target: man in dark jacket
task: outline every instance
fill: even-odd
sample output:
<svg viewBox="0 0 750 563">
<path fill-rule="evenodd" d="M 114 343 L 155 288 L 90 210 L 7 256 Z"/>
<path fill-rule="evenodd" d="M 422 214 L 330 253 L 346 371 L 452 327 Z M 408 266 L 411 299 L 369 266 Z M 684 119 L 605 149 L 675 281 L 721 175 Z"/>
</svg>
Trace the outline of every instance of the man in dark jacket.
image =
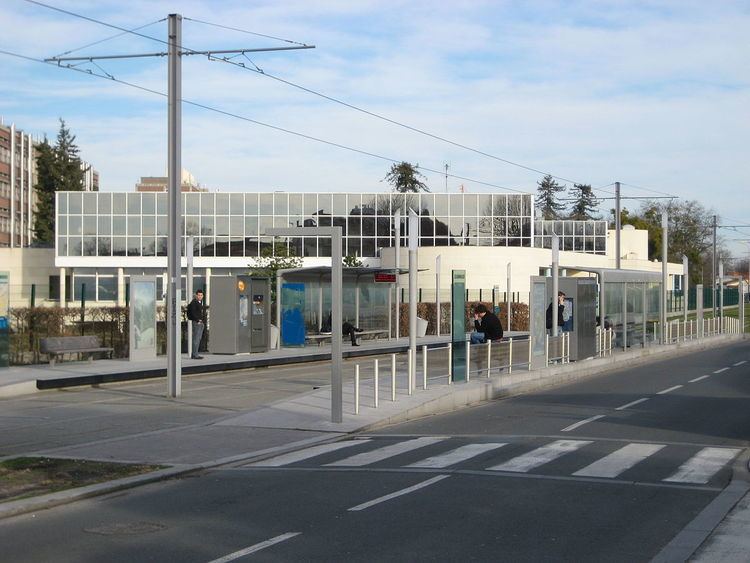
<svg viewBox="0 0 750 563">
<path fill-rule="evenodd" d="M 204 328 L 204 309 L 203 300 L 204 294 L 202 290 L 198 289 L 195 293 L 195 297 L 189 304 L 187 308 L 187 316 L 192 325 L 192 338 L 191 359 L 204 359 L 199 354 L 199 350 Z"/>
<path fill-rule="evenodd" d="M 474 316 L 474 321 L 476 332 L 471 333 L 471 344 L 477 344 L 489 341 L 498 341 L 502 339 L 503 335 L 503 329 L 500 321 L 494 313 L 489 311 L 485 305 L 480 303 L 476 306 Z"/>
<path fill-rule="evenodd" d="M 558 293 L 557 305 L 558 315 L 557 327 L 559 333 L 565 321 L 564 319 L 565 301 L 566 294 L 560 290 Z M 546 327 L 552 336 L 551 332 L 553 321 L 553 303 L 550 303 L 546 311 Z"/>
</svg>

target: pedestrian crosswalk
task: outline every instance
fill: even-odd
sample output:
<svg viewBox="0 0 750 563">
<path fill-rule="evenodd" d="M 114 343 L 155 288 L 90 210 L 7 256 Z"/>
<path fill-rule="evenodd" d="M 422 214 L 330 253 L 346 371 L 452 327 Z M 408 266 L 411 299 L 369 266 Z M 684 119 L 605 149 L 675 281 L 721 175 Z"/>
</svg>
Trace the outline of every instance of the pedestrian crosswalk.
<svg viewBox="0 0 750 563">
<path fill-rule="evenodd" d="M 463 438 L 451 438 L 443 436 L 424 436 L 405 438 L 372 437 L 346 440 L 318 445 L 253 463 L 247 467 L 278 468 L 282 467 L 347 468 L 388 468 L 485 471 L 494 474 L 553 474 L 561 472 L 568 476 L 584 478 L 623 479 L 693 485 L 706 485 L 734 460 L 742 448 L 637 443 L 626 443 L 602 440 L 545 439 L 541 438 L 468 442 Z"/>
</svg>

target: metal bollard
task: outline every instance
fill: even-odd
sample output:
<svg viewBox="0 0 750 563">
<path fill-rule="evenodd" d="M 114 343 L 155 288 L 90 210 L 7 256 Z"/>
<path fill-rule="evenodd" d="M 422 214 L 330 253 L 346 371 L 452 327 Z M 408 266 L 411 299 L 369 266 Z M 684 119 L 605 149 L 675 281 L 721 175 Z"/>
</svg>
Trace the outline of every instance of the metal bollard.
<svg viewBox="0 0 750 563">
<path fill-rule="evenodd" d="M 425 344 L 422 348 L 423 360 L 423 389 L 426 390 L 427 388 L 427 380 L 428 364 L 427 347 Z"/>
<path fill-rule="evenodd" d="M 466 382 L 469 382 L 470 378 L 470 342 L 466 341 L 465 345 L 466 355 L 466 360 L 465 358 L 466 366 Z"/>
<path fill-rule="evenodd" d="M 448 343 L 448 385 L 452 385 L 452 343 Z"/>
<path fill-rule="evenodd" d="M 513 357 L 513 338 L 511 337 L 508 342 L 509 342 L 509 357 L 508 374 L 512 373 Z"/>
<path fill-rule="evenodd" d="M 412 374 L 413 376 L 412 365 L 413 360 L 411 350 L 410 348 L 407 352 L 407 366 L 408 372 L 407 379 L 408 391 L 408 395 L 412 395 L 412 388 L 413 390 L 412 381 Z"/>
<path fill-rule="evenodd" d="M 491 350 L 492 342 L 488 340 L 487 343 L 487 378 L 490 378 L 491 368 Z"/>
<path fill-rule="evenodd" d="M 395 402 L 396 398 L 396 354 L 392 354 L 391 357 L 391 400 Z"/>
<path fill-rule="evenodd" d="M 546 368 L 549 364 L 549 334 L 548 334 L 546 335 L 545 336 L 545 366 Z"/>
<path fill-rule="evenodd" d="M 528 342 L 528 371 L 532 371 L 532 357 L 533 351 L 532 344 L 531 335 L 529 335 Z"/>
<path fill-rule="evenodd" d="M 355 414 L 359 414 L 359 408 L 360 386 L 360 373 L 359 364 L 355 364 L 355 385 L 354 394 Z"/>
<path fill-rule="evenodd" d="M 379 401 L 379 360 L 375 358 L 374 363 L 374 407 L 377 408 Z"/>
</svg>

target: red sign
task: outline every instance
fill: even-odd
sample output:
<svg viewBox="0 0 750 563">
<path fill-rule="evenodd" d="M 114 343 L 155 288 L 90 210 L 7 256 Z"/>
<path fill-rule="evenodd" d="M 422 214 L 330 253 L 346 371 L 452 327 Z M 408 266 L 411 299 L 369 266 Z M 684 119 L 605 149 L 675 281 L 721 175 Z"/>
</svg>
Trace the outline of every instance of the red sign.
<svg viewBox="0 0 750 563">
<path fill-rule="evenodd" d="M 381 283 L 396 283 L 396 274 L 388 273 L 374 273 L 374 281 Z"/>
</svg>

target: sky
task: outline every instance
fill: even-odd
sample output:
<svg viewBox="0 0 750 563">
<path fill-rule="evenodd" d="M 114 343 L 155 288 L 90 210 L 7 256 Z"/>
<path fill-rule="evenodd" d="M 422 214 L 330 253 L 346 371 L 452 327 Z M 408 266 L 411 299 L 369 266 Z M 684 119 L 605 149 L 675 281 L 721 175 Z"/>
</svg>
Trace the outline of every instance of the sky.
<svg viewBox="0 0 750 563">
<path fill-rule="evenodd" d="M 612 183 L 620 180 L 624 198 L 669 194 L 700 202 L 718 214 L 722 225 L 750 225 L 750 159 L 747 152 L 750 129 L 750 5 L 745 1 L 532 0 L 524 1 L 273 0 L 169 1 L 49 0 L 49 5 L 126 29 L 148 25 L 137 32 L 155 39 L 128 34 L 81 49 L 85 45 L 117 35 L 120 31 L 23 0 L 0 1 L 0 49 L 40 59 L 75 50 L 66 56 L 95 56 L 166 51 L 167 13 L 183 15 L 183 48 L 193 50 L 285 47 L 303 43 L 315 49 L 261 52 L 223 62 L 196 55 L 183 57 L 183 99 L 220 111 L 183 104 L 182 164 L 208 189 L 226 191 L 386 191 L 390 187 L 383 179 L 394 160 L 418 164 L 432 192 L 477 192 L 534 191 L 544 172 L 570 187 L 575 182 L 593 185 L 600 197 L 611 197 Z M 0 54 L 0 117 L 29 133 L 55 137 L 61 116 L 75 134 L 82 156 L 100 172 L 102 191 L 132 190 L 139 177 L 167 174 L 167 106 L 165 97 L 103 78 Z M 163 93 L 167 91 L 166 57 L 86 62 L 77 67 Z M 747 257 L 750 227 L 719 230 L 733 255 Z M 438 140 L 281 82 L 275 77 L 455 143 Z M 317 141 L 247 121 L 252 120 L 321 140 Z M 637 209 L 642 200 L 624 200 L 623 207 Z M 605 199 L 600 208 L 605 215 L 614 203 Z"/>
</svg>

